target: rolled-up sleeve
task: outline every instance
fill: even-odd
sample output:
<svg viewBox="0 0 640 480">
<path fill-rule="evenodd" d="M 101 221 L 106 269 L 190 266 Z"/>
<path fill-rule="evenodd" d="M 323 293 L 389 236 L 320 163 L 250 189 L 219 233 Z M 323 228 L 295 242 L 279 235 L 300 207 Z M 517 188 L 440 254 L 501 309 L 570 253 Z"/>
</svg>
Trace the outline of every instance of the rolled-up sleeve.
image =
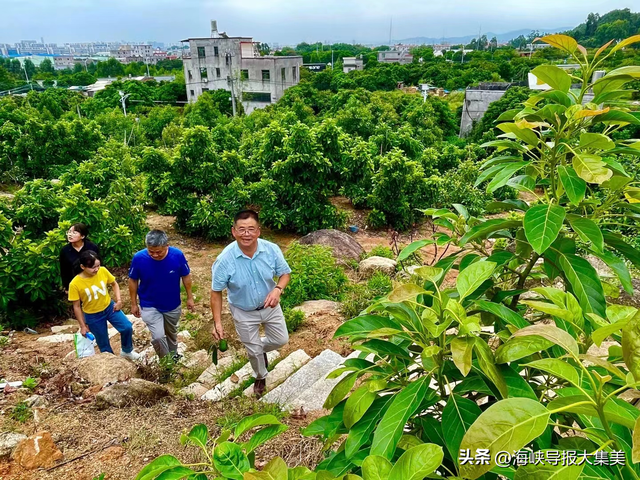
<svg viewBox="0 0 640 480">
<path fill-rule="evenodd" d="M 291 269 L 285 259 L 281 249 L 277 246 L 274 246 L 275 264 L 275 270 L 276 276 L 280 277 L 280 276 L 291 273 Z"/>
<path fill-rule="evenodd" d="M 220 292 L 227 288 L 229 277 L 227 265 L 222 261 L 217 258 L 212 267 L 212 285 L 211 287 L 212 291 Z"/>
</svg>

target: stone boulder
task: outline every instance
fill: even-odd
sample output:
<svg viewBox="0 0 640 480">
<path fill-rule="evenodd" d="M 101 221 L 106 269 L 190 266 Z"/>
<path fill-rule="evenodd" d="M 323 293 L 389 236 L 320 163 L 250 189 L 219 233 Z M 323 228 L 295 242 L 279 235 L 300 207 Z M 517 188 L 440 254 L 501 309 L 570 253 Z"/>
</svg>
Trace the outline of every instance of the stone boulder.
<svg viewBox="0 0 640 480">
<path fill-rule="evenodd" d="M 137 318 L 132 315 L 127 315 L 127 318 L 131 321 L 132 325 L 134 339 L 149 342 L 151 341 L 151 334 L 146 324 L 141 318 Z"/>
<path fill-rule="evenodd" d="M 182 362 L 185 367 L 190 369 L 201 368 L 205 369 L 209 367 L 212 363 L 211 357 L 207 351 L 203 349 L 193 352 L 187 352 Z"/>
<path fill-rule="evenodd" d="M 79 376 L 94 385 L 104 385 L 108 383 L 114 383 L 128 380 L 136 376 L 137 372 L 137 368 L 135 364 L 117 355 L 106 353 L 101 353 L 78 360 L 76 368 Z"/>
<path fill-rule="evenodd" d="M 119 408 L 135 405 L 149 406 L 155 404 L 170 394 L 167 388 L 152 382 L 146 380 L 134 378 L 126 382 L 113 385 L 106 388 L 97 394 L 95 398 L 96 408 L 103 409 L 113 406 Z"/>
<path fill-rule="evenodd" d="M 52 466 L 59 460 L 63 458 L 63 454 L 57 447 L 48 431 L 41 431 L 21 441 L 17 446 L 13 454 L 13 458 L 18 464 L 27 469 L 48 468 Z"/>
<path fill-rule="evenodd" d="M 16 446 L 23 440 L 24 440 L 28 437 L 23 434 L 15 432 L 5 432 L 0 434 L 0 460 L 7 460 L 11 455 Z"/>
<path fill-rule="evenodd" d="M 328 300 L 314 300 L 310 301 L 305 301 L 300 305 L 293 308 L 293 310 L 299 310 L 304 313 L 306 317 L 321 313 L 325 313 L 338 314 L 340 311 L 340 303 Z"/>
<path fill-rule="evenodd" d="M 373 256 L 361 261 L 359 265 L 359 271 L 365 278 L 371 277 L 376 272 L 381 272 L 389 276 L 393 276 L 395 274 L 397 262 L 394 260 L 385 257 Z"/>
<path fill-rule="evenodd" d="M 209 389 L 201 383 L 195 382 L 179 390 L 179 394 L 189 397 L 193 397 L 193 399 L 200 399 Z"/>
<path fill-rule="evenodd" d="M 299 239 L 299 244 L 312 245 L 322 245 L 332 247 L 333 251 L 333 256 L 340 261 L 359 261 L 364 252 L 363 248 L 356 240 L 346 233 L 333 229 L 323 229 L 311 233 Z"/>
</svg>

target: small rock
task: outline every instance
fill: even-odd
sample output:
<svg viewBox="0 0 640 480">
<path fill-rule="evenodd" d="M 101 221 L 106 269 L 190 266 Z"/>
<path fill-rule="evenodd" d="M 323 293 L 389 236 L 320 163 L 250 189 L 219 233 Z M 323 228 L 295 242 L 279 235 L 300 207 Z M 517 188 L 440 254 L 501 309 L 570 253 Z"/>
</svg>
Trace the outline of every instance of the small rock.
<svg viewBox="0 0 640 480">
<path fill-rule="evenodd" d="M 46 405 L 46 401 L 44 397 L 40 395 L 33 395 L 24 400 L 24 402 L 30 407 L 35 407 L 44 406 Z"/>
<path fill-rule="evenodd" d="M 75 333 L 79 328 L 77 323 L 73 323 L 75 324 L 68 324 L 57 326 L 50 327 L 53 334 L 65 333 L 66 332 L 71 332 Z"/>
<path fill-rule="evenodd" d="M 165 397 L 169 396 L 168 388 L 146 380 L 134 378 L 127 382 L 115 384 L 104 389 L 96 395 L 95 404 L 99 409 L 103 409 L 113 406 L 119 408 L 125 407 L 129 405 L 140 405 L 147 406 L 155 404 Z"/>
<path fill-rule="evenodd" d="M 299 244 L 317 244 L 332 247 L 333 256 L 339 260 L 346 260 L 359 261 L 364 252 L 363 248 L 356 240 L 346 233 L 333 229 L 322 229 L 311 233 L 299 239 Z"/>
<path fill-rule="evenodd" d="M 239 377 L 235 373 L 230 376 L 230 378 L 231 382 L 237 384 L 239 381 Z"/>
<path fill-rule="evenodd" d="M 119 459 L 124 453 L 123 447 L 115 445 L 106 449 L 99 455 L 98 459 L 101 461 L 106 462 Z"/>
<path fill-rule="evenodd" d="M 104 385 L 108 383 L 114 383 L 131 379 L 137 374 L 137 368 L 135 364 L 119 356 L 108 353 L 101 353 L 78 360 L 77 367 L 78 374 L 84 379 L 95 385 Z"/>
<path fill-rule="evenodd" d="M 14 452 L 13 457 L 18 464 L 27 469 L 46 468 L 53 466 L 55 462 L 63 458 L 63 454 L 57 447 L 48 431 L 41 431 L 21 441 L 17 446 Z"/>
<path fill-rule="evenodd" d="M 132 315 L 128 315 L 127 318 L 132 322 L 133 334 L 134 338 L 149 341 L 151 340 L 151 334 L 147 326 L 143 320 L 139 318 L 137 318 Z"/>
<path fill-rule="evenodd" d="M 185 330 L 184 330 L 177 333 L 178 339 L 184 341 L 184 340 L 192 338 L 192 337 L 189 331 Z"/>
<path fill-rule="evenodd" d="M 19 442 L 27 438 L 27 436 L 23 434 L 15 432 L 5 432 L 0 434 L 0 460 L 7 460 Z"/>
<path fill-rule="evenodd" d="M 57 334 L 38 338 L 36 342 L 44 343 L 55 344 L 74 341 L 74 334 L 65 333 Z"/>
<path fill-rule="evenodd" d="M 337 302 L 326 300 L 314 300 L 310 301 L 305 301 L 300 305 L 293 308 L 293 310 L 299 310 L 304 312 L 306 317 L 321 313 L 339 313 L 340 309 L 340 304 Z"/>
<path fill-rule="evenodd" d="M 184 367 L 191 369 L 194 368 L 208 368 L 212 363 L 211 357 L 206 350 L 202 349 L 192 353 L 187 353 L 183 362 Z"/>
<path fill-rule="evenodd" d="M 42 406 L 40 407 L 33 407 L 32 410 L 34 422 L 37 424 L 43 421 L 46 417 L 48 413 L 46 408 Z"/>
<path fill-rule="evenodd" d="M 181 389 L 179 393 L 185 396 L 192 396 L 196 399 L 200 398 L 209 390 L 203 384 L 196 382 Z"/>
<path fill-rule="evenodd" d="M 82 384 L 78 382 L 72 382 L 70 386 L 71 393 L 75 396 L 78 397 L 82 395 L 87 386 Z"/>
<path fill-rule="evenodd" d="M 363 276 L 368 278 L 378 271 L 390 276 L 393 276 L 395 273 L 397 262 L 394 260 L 385 257 L 373 256 L 359 262 L 359 271 Z"/>
<path fill-rule="evenodd" d="M 94 385 L 84 390 L 83 394 L 82 394 L 84 398 L 94 397 L 97 393 L 101 391 L 102 387 L 101 385 Z"/>
</svg>

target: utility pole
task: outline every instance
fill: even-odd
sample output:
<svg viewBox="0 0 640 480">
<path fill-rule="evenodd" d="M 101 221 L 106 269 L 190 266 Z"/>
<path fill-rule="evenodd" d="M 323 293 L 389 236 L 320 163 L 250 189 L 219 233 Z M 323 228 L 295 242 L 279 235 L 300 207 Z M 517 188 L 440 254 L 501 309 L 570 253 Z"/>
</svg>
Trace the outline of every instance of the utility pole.
<svg viewBox="0 0 640 480">
<path fill-rule="evenodd" d="M 232 106 L 233 116 L 236 117 L 236 108 L 235 95 L 234 84 L 234 80 L 230 74 L 227 78 L 228 84 L 230 85 L 231 89 L 231 98 Z"/>
<path fill-rule="evenodd" d="M 126 107 L 126 100 L 130 95 L 131 94 L 126 94 L 122 91 L 119 91 L 120 99 L 122 105 L 123 111 L 125 117 L 127 116 Z M 125 133 L 125 139 L 126 137 L 126 131 Z"/>
</svg>

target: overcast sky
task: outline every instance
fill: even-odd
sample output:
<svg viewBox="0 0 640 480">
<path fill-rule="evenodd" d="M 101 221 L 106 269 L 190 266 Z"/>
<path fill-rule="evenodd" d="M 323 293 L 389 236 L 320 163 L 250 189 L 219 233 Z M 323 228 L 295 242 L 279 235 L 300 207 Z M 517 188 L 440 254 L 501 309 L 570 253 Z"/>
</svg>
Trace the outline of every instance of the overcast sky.
<svg viewBox="0 0 640 480">
<path fill-rule="evenodd" d="M 54 0 L 0 0 L 0 43 L 12 43 L 25 39 L 43 39 L 48 43 L 95 41 L 155 41 L 173 43 L 189 37 L 209 36 L 209 19 L 217 19 L 219 29 L 233 36 L 253 36 L 253 40 L 284 45 L 294 45 L 303 41 L 311 43 L 315 41 L 381 43 L 388 42 L 390 19 L 393 23 L 392 36 L 394 40 L 419 36 L 432 37 L 449 37 L 477 34 L 480 28 L 484 32 L 503 33 L 520 29 L 549 29 L 574 26 L 584 21 L 590 12 L 605 13 L 616 8 L 634 8 L 635 0 L 538 0 L 531 2 L 519 0 L 446 0 L 440 1 L 338 0 Z"/>
</svg>

